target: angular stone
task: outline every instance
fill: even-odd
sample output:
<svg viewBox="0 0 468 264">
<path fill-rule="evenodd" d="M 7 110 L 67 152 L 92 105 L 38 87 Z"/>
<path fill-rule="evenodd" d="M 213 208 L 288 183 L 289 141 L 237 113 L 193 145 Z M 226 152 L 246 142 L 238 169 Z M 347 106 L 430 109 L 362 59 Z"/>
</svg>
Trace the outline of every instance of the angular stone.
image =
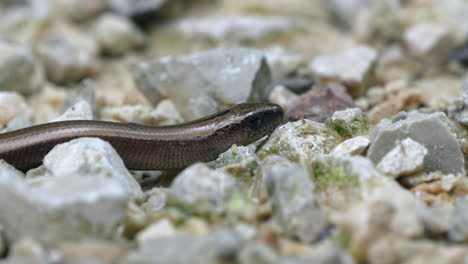
<svg viewBox="0 0 468 264">
<path fill-rule="evenodd" d="M 138 87 L 151 103 L 156 104 L 165 98 L 170 99 L 181 113 L 185 120 L 191 120 L 211 114 L 222 109 L 227 105 L 233 105 L 248 101 L 262 101 L 266 99 L 272 87 L 270 86 L 271 76 L 270 71 L 263 53 L 257 49 L 239 48 L 206 51 L 179 57 L 166 57 L 147 62 L 139 62 L 133 69 L 134 77 Z"/>
<path fill-rule="evenodd" d="M 227 202 L 230 197 L 236 190 L 236 180 L 228 174 L 223 172 L 214 170 L 201 163 L 196 163 L 183 170 L 175 179 L 171 185 L 170 190 L 172 195 L 170 204 L 175 204 L 183 207 L 189 211 L 198 213 L 199 214 L 219 214 L 225 211 L 227 207 Z"/>
<path fill-rule="evenodd" d="M 69 120 L 91 120 L 93 119 L 93 115 L 91 107 L 87 101 L 82 100 L 78 102 L 65 111 L 61 116 L 50 121 L 53 122 Z"/>
<path fill-rule="evenodd" d="M 366 115 L 362 113 L 362 111 L 358 108 L 348 108 L 348 109 L 337 111 L 331 116 L 330 124 L 336 132 L 345 138 L 349 138 L 363 135 L 367 134 L 369 127 L 369 121 Z"/>
<path fill-rule="evenodd" d="M 367 137 L 363 136 L 358 136 L 346 140 L 341 143 L 334 148 L 331 152 L 330 154 L 341 155 L 350 156 L 359 155 L 363 153 L 366 148 L 370 145 L 370 141 Z"/>
<path fill-rule="evenodd" d="M 148 226 L 143 230 L 138 233 L 136 239 L 137 240 L 139 245 L 141 246 L 145 244 L 147 242 L 156 239 L 164 237 L 172 237 L 176 235 L 176 231 L 174 226 L 173 225 L 170 221 L 166 219 L 163 219 Z"/>
<path fill-rule="evenodd" d="M 374 163 L 378 163 L 386 153 L 387 153 L 395 146 L 397 142 L 409 137 L 413 140 L 421 144 L 429 151 L 425 157 L 424 162 L 424 171 L 429 172 L 439 170 L 445 174 L 452 173 L 465 173 L 463 154 L 455 132 L 456 130 L 450 120 L 442 112 L 438 112 L 430 114 L 416 113 L 406 114 L 402 114 L 395 117 L 394 120 L 384 119 L 375 126 L 370 134 L 371 145 L 368 151 L 368 156 Z"/>
<path fill-rule="evenodd" d="M 342 83 L 350 87 L 349 92 L 352 96 L 358 96 L 362 94 L 370 83 L 368 83 L 371 78 L 371 74 L 378 56 L 377 51 L 367 46 L 357 46 L 359 47 L 350 48 L 338 53 L 330 55 L 319 56 L 312 60 L 309 67 L 312 71 L 319 79 L 330 80 L 334 80 Z"/>
<path fill-rule="evenodd" d="M 19 45 L 11 44 L 0 40 L 0 86 L 2 91 L 13 91 L 25 94 L 32 93 L 41 87 L 34 82 L 35 66 L 35 61 L 32 52 L 28 49 Z"/>
<path fill-rule="evenodd" d="M 465 126 L 468 126 L 468 81 L 465 81 L 463 88 L 457 98 L 455 98 L 454 106 L 450 109 L 456 121 Z"/>
<path fill-rule="evenodd" d="M 257 242 L 250 242 L 243 247 L 238 254 L 239 264 L 278 264 L 278 256 L 273 249 L 263 243 Z"/>
<path fill-rule="evenodd" d="M 324 122 L 330 119 L 335 111 L 356 107 L 351 97 L 346 92 L 343 86 L 335 84 L 325 84 L 323 85 L 316 85 L 308 92 L 300 96 L 296 103 L 289 107 L 289 109 L 286 113 L 286 117 L 290 120 L 293 121 L 301 119 L 308 119 L 319 122 Z"/>
<path fill-rule="evenodd" d="M 105 54 L 118 55 L 122 54 L 134 48 L 141 46 L 144 40 L 144 35 L 132 22 L 125 17 L 109 13 L 102 15 L 98 18 L 94 27 L 94 34 L 102 50 Z"/>
<path fill-rule="evenodd" d="M 391 206 L 395 208 L 395 214 L 390 224 L 392 232 L 411 237 L 421 235 L 423 231 L 423 227 L 418 212 L 424 206 L 421 201 L 417 200 L 412 193 L 402 187 L 392 179 L 385 176 L 377 170 L 372 162 L 367 158 L 356 156 L 349 157 L 345 156 L 325 155 L 317 155 L 310 165 L 307 170 L 311 178 L 316 185 L 316 196 L 321 204 L 328 206 L 337 210 L 346 210 L 360 201 L 381 201 L 388 202 Z"/>
<path fill-rule="evenodd" d="M 154 239 L 140 246 L 139 249 L 129 254 L 126 263 L 133 264 L 163 264 L 174 263 L 212 264 L 216 264 L 223 260 L 231 259 L 239 249 L 241 245 L 241 241 L 238 235 L 229 230 L 217 230 L 204 235 L 198 235 L 182 233 L 174 237 Z"/>
<path fill-rule="evenodd" d="M 129 196 L 123 185 L 115 179 L 97 176 L 91 177 L 83 177 L 79 175 L 72 175 L 57 177 L 45 176 L 26 181 L 21 173 L 0 160 L 0 197 L 3 204 L 0 207 L 0 220 L 5 228 L 7 237 L 11 242 L 25 236 L 30 236 L 47 245 L 57 245 L 64 240 L 76 240 L 86 238 L 109 238 L 114 233 L 116 226 L 124 219 L 126 206 Z"/>
<path fill-rule="evenodd" d="M 75 82 L 94 73 L 96 69 L 96 58 L 98 46 L 94 39 L 91 38 L 84 33 L 70 27 L 62 26 L 48 33 L 40 42 L 37 46 L 37 54 L 45 69 L 47 78 L 53 82 L 61 84 Z"/>
<path fill-rule="evenodd" d="M 454 40 L 450 28 L 443 25 L 431 23 L 421 23 L 408 28 L 404 33 L 403 38 L 412 55 L 431 63 L 441 63 L 446 61 L 449 59 L 449 55 L 452 51 L 454 47 Z"/>
<path fill-rule="evenodd" d="M 230 174 L 239 177 L 246 177 L 250 178 L 254 176 L 259 172 L 260 168 L 260 161 L 258 157 L 255 153 L 255 149 L 251 147 L 245 146 L 233 146 L 228 150 L 220 155 L 215 162 L 215 167 L 220 168 Z"/>
<path fill-rule="evenodd" d="M 327 227 L 328 223 L 327 217 L 318 205 L 313 194 L 314 186 L 302 167 L 282 157 L 276 155 L 267 157 L 262 163 L 263 173 L 263 181 L 268 191 L 273 209 L 274 218 L 282 227 L 287 235 L 293 238 L 296 238 L 305 243 L 309 243 L 317 239 L 321 232 Z"/>
<path fill-rule="evenodd" d="M 152 124 L 152 119 L 151 114 L 152 108 L 148 105 L 139 104 L 135 105 L 124 105 L 104 107 L 101 110 L 101 119 L 112 121 L 125 122 L 137 123 L 142 124 Z"/>
<path fill-rule="evenodd" d="M 286 50 L 282 46 L 274 45 L 265 50 L 265 55 L 269 64 L 271 69 L 273 83 L 274 82 L 281 80 L 293 73 L 304 64 L 303 58 L 298 54 L 292 53 Z M 307 87 L 309 85 L 308 89 L 313 83 L 311 85 L 311 80 L 302 80 L 302 84 Z"/>
<path fill-rule="evenodd" d="M 258 152 L 258 156 L 262 159 L 269 155 L 275 154 L 280 155 L 297 162 L 302 159 L 309 160 L 313 159 L 318 154 L 323 154 L 328 153 L 341 141 L 341 137 L 335 132 L 324 124 L 305 119 L 299 121 L 286 123 L 278 128 L 271 134 L 266 143 L 262 146 Z"/>
<path fill-rule="evenodd" d="M 108 142 L 102 140 L 97 138 L 80 138 L 55 146 L 45 157 L 43 163 L 47 171 L 45 175 L 51 175 L 58 178 L 65 177 L 72 175 L 78 178 L 99 178 L 101 177 L 114 180 L 119 183 L 128 198 L 132 199 L 142 197 L 141 188 L 125 167 L 124 163 L 117 153 Z"/>
<path fill-rule="evenodd" d="M 394 177 L 398 177 L 415 173 L 423 170 L 424 165 L 423 161 L 428 152 L 428 150 L 422 145 L 415 141 L 410 138 L 406 138 L 400 142 L 381 159 L 377 166 L 378 169 L 386 174 Z"/>
</svg>

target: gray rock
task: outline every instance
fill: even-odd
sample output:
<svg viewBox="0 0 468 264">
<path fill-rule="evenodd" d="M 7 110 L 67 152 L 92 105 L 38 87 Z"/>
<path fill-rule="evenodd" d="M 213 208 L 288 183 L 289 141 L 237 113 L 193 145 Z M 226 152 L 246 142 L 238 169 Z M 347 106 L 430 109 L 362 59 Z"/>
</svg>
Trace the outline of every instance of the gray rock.
<svg viewBox="0 0 468 264">
<path fill-rule="evenodd" d="M 62 105 L 62 109 L 65 111 L 74 105 L 81 101 L 86 101 L 91 108 L 93 116 L 98 116 L 98 107 L 96 103 L 96 85 L 92 80 L 87 79 L 82 82 L 70 93 L 68 95 L 65 99 Z"/>
<path fill-rule="evenodd" d="M 35 61 L 32 52 L 28 49 L 19 45 L 16 45 L 2 41 L 0 41 L 0 86 L 2 91 L 14 91 L 26 94 L 36 91 L 40 87 L 34 82 L 35 66 Z"/>
<path fill-rule="evenodd" d="M 397 177 L 412 174 L 423 170 L 424 164 L 424 159 L 427 154 L 428 150 L 422 145 L 415 141 L 410 138 L 406 138 L 400 142 L 381 159 L 377 166 L 378 169 L 390 176 Z"/>
<path fill-rule="evenodd" d="M 97 20 L 94 29 L 95 36 L 102 50 L 105 54 L 118 55 L 122 54 L 134 48 L 141 46 L 144 40 L 144 35 L 132 22 L 125 17 L 109 13 L 100 16 Z"/>
<path fill-rule="evenodd" d="M 359 155 L 363 153 L 365 149 L 369 146 L 370 142 L 370 141 L 367 137 L 361 136 L 356 136 L 358 137 L 351 138 L 344 141 L 338 145 L 332 150 L 330 154 L 341 155 L 350 156 L 355 155 Z"/>
<path fill-rule="evenodd" d="M 53 82 L 62 84 L 79 81 L 95 72 L 96 63 L 97 45 L 93 40 L 83 33 L 65 27 L 59 29 L 55 32 L 50 33 L 38 44 L 37 49 L 38 57 L 44 66 L 47 78 Z"/>
<path fill-rule="evenodd" d="M 138 87 L 150 102 L 155 104 L 166 98 L 172 100 L 177 107 L 186 121 L 202 117 L 220 110 L 227 105 L 233 105 L 248 101 L 262 101 L 266 99 L 271 89 L 270 85 L 271 77 L 270 71 L 263 53 L 257 49 L 239 48 L 206 51 L 179 57 L 166 57 L 146 62 L 141 62 L 135 65 L 133 69 L 134 77 Z"/>
<path fill-rule="evenodd" d="M 134 16 L 143 14 L 158 10 L 168 1 L 166 0 L 107 0 L 108 4 L 112 10 L 123 15 L 128 16 Z"/>
<path fill-rule="evenodd" d="M 141 188 L 126 168 L 122 160 L 117 153 L 108 142 L 102 140 L 97 138 L 79 138 L 56 146 L 45 156 L 43 163 L 47 171 L 46 174 L 58 177 L 65 177 L 73 175 L 85 178 L 101 177 L 114 180 L 120 184 L 127 195 L 129 199 L 138 198 L 142 196 Z"/>
<path fill-rule="evenodd" d="M 297 71 L 305 62 L 303 58 L 298 54 L 293 53 L 284 49 L 282 46 L 274 45 L 265 50 L 265 54 L 269 65 L 270 65 L 272 74 L 272 78 L 273 82 L 281 80 L 291 74 Z M 310 80 L 303 80 L 302 79 L 303 83 L 310 84 Z"/>
<path fill-rule="evenodd" d="M 317 204 L 313 192 L 314 186 L 302 167 L 280 156 L 269 156 L 262 163 L 264 182 L 270 196 L 270 202 L 273 208 L 273 213 L 276 220 L 284 230 L 287 235 L 294 238 L 298 238 L 302 242 L 309 243 L 317 239 L 320 234 L 328 225 L 327 217 Z"/>
<path fill-rule="evenodd" d="M 55 262 L 82 264 L 106 264 L 121 263 L 120 261 L 125 259 L 127 252 L 126 248 L 118 242 L 110 241 L 83 240 L 81 241 L 74 241 L 61 244 L 56 250 L 57 254 L 61 259 Z"/>
<path fill-rule="evenodd" d="M 266 143 L 262 146 L 258 152 L 258 156 L 262 159 L 269 155 L 273 154 L 280 155 L 297 162 L 302 159 L 309 160 L 313 159 L 318 154 L 324 154 L 328 153 L 341 141 L 341 137 L 329 127 L 323 124 L 306 119 L 298 121 L 286 123 L 278 128 L 271 134 Z"/>
<path fill-rule="evenodd" d="M 424 160 L 424 171 L 429 172 L 439 170 L 444 173 L 464 173 L 464 160 L 460 145 L 454 132 L 455 129 L 448 118 L 441 112 L 429 114 L 416 113 L 406 114 L 402 114 L 395 116 L 393 121 L 384 119 L 375 126 L 370 134 L 371 145 L 368 151 L 368 156 L 374 163 L 378 163 L 386 153 L 387 153 L 395 146 L 397 142 L 409 137 L 413 140 L 423 145 L 429 151 Z"/>
<path fill-rule="evenodd" d="M 50 258 L 47 253 L 44 247 L 37 241 L 30 238 L 25 238 L 13 243 L 12 243 L 10 251 L 6 260 L 1 262 L 3 264 L 25 264 L 29 263 L 46 264 L 51 262 Z"/>
<path fill-rule="evenodd" d="M 347 85 L 356 86 L 356 88 L 350 89 L 350 94 L 354 96 L 361 95 L 365 90 L 369 84 L 370 76 L 378 56 L 377 51 L 367 46 L 357 46 L 359 47 L 350 48 L 338 53 L 330 55 L 319 56 L 312 60 L 309 67 L 318 78 L 328 80 L 332 79 Z"/>
<path fill-rule="evenodd" d="M 236 15 L 222 15 L 224 16 L 217 15 L 213 16 L 191 17 L 182 19 L 171 25 L 172 30 L 186 37 L 192 38 L 195 37 L 202 37 L 221 42 L 222 41 L 234 41 L 238 42 L 243 41 L 258 41 L 269 36 L 290 30 L 295 26 L 293 22 L 289 17 L 271 16 Z"/>
<path fill-rule="evenodd" d="M 172 192 L 171 203 L 179 205 L 192 212 L 195 212 L 199 214 L 219 214 L 225 211 L 227 206 L 226 202 L 236 190 L 236 180 L 228 174 L 223 172 L 214 170 L 201 163 L 197 163 L 190 166 L 180 173 L 175 179 L 171 185 L 170 190 Z"/>
<path fill-rule="evenodd" d="M 269 100 L 270 102 L 275 103 L 281 106 L 285 111 L 286 112 L 288 112 L 290 108 L 294 106 L 298 102 L 300 97 L 282 85 L 276 85 L 272 90 L 269 96 Z"/>
<path fill-rule="evenodd" d="M 25 236 L 30 236 L 47 245 L 56 245 L 64 240 L 72 240 L 86 238 L 109 238 L 118 224 L 124 219 L 126 206 L 129 196 L 127 191 L 121 183 L 114 179 L 103 177 L 83 177 L 79 175 L 72 175 L 57 177 L 45 176 L 25 181 L 22 174 L 0 160 L 0 199 L 3 203 L 0 207 L 0 220 L 5 228 L 7 237 L 11 242 Z"/>
<path fill-rule="evenodd" d="M 241 246 L 241 240 L 234 232 L 227 230 L 220 230 L 199 236 L 191 234 L 187 234 L 181 233 L 174 237 L 166 238 L 160 238 L 149 241 L 139 247 L 137 251 L 132 252 L 128 255 L 127 262 L 130 264 L 165 264 L 169 263 L 176 264 L 183 264 L 187 263 L 200 264 L 217 264 L 219 261 L 232 259 Z"/>
<path fill-rule="evenodd" d="M 459 242 L 464 242 L 468 241 L 468 198 L 467 196 L 457 199 L 455 210 L 452 216 L 449 227 L 449 237 L 452 241 Z"/>
</svg>

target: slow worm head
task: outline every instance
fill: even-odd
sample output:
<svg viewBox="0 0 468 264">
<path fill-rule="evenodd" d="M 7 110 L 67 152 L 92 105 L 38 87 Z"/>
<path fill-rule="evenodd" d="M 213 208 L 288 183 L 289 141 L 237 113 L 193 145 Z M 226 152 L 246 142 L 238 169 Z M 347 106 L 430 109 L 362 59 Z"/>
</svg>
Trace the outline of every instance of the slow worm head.
<svg viewBox="0 0 468 264">
<path fill-rule="evenodd" d="M 25 171 L 40 165 L 45 155 L 56 145 L 80 137 L 97 137 L 109 142 L 122 158 L 125 164 L 129 169 L 144 170 L 157 170 L 182 168 L 198 161 L 209 161 L 216 158 L 233 144 L 244 145 L 249 144 L 269 134 L 282 122 L 283 114 L 282 108 L 275 104 L 240 104 L 219 113 L 193 121 L 177 125 L 167 126 L 147 126 L 131 123 L 123 123 L 87 120 L 65 121 L 43 124 L 5 133 L 0 134 L 0 158 L 11 164 L 20 170 Z"/>
</svg>

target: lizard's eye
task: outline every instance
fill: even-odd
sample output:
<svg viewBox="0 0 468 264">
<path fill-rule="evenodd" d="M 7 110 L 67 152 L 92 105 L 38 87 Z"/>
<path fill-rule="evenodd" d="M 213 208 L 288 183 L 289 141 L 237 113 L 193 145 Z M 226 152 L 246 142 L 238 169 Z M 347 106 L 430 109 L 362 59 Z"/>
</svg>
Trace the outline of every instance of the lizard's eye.
<svg viewBox="0 0 468 264">
<path fill-rule="evenodd" d="M 250 116 L 252 117 L 248 117 L 245 122 L 246 126 L 250 128 L 255 130 L 260 128 L 263 124 L 263 120 L 260 117 L 256 116 Z"/>
</svg>

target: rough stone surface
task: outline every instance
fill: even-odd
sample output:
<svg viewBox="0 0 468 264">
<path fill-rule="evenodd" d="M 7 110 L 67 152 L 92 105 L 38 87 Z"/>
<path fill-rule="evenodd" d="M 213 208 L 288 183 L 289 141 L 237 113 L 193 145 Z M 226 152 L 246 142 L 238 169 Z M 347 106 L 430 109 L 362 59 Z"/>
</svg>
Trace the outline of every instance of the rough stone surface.
<svg viewBox="0 0 468 264">
<path fill-rule="evenodd" d="M 328 153 L 340 142 L 341 138 L 338 134 L 324 124 L 305 119 L 299 121 L 286 123 L 275 130 L 270 136 L 267 142 L 262 146 L 258 152 L 258 156 L 262 159 L 269 155 L 275 154 L 283 156 L 293 161 L 299 161 L 302 159 L 311 160 L 315 155 Z"/>
<path fill-rule="evenodd" d="M 260 170 L 259 159 L 257 155 L 255 154 L 255 150 L 253 146 L 233 146 L 228 150 L 220 155 L 215 162 L 215 168 L 222 168 L 222 170 L 232 175 L 239 177 L 252 177 L 256 175 Z"/>
<path fill-rule="evenodd" d="M 129 196 L 123 185 L 114 179 L 102 177 L 83 177 L 79 175 L 72 175 L 56 177 L 45 176 L 28 181 L 24 179 L 22 174 L 1 160 L 0 165 L 0 190 L 1 201 L 5 201 L 1 208 L 0 218 L 8 239 L 14 241 L 24 236 L 29 235 L 44 243 L 57 245 L 60 241 L 87 238 L 103 238 L 110 237 L 117 225 L 123 220 L 126 206 Z"/>
<path fill-rule="evenodd" d="M 319 122 L 324 122 L 330 119 L 334 112 L 340 110 L 355 107 L 352 99 L 346 92 L 344 86 L 333 84 L 326 84 L 322 85 L 316 85 L 308 92 L 300 96 L 300 97 L 296 104 L 292 105 L 286 113 L 286 117 L 290 120 L 293 121 L 305 118 Z"/>
<path fill-rule="evenodd" d="M 269 156 L 262 162 L 263 174 L 263 181 L 269 193 L 275 219 L 283 228 L 286 234 L 303 242 L 309 243 L 317 239 L 320 233 L 327 227 L 328 223 L 326 216 L 316 202 L 313 192 L 314 186 L 302 167 L 284 158 L 279 156 Z"/>
<path fill-rule="evenodd" d="M 142 32 L 129 20 L 127 18 L 112 14 L 104 14 L 98 18 L 94 27 L 94 34 L 103 52 L 107 54 L 115 55 L 119 55 L 132 49 L 142 45 L 144 40 L 144 36 Z"/>
<path fill-rule="evenodd" d="M 465 81 L 463 88 L 460 93 L 458 97 L 455 100 L 455 102 L 453 108 L 451 109 L 454 117 L 456 121 L 465 126 L 468 126 L 468 81 Z"/>
<path fill-rule="evenodd" d="M 138 250 L 129 254 L 127 260 L 129 264 L 156 264 L 179 263 L 208 264 L 215 264 L 223 260 L 231 258 L 240 247 L 241 243 L 240 238 L 234 232 L 227 230 L 220 230 L 199 236 L 191 234 L 180 234 L 174 237 L 166 238 L 160 238 L 152 240 L 140 246 Z M 183 252 L 179 251 L 183 248 Z"/>
<path fill-rule="evenodd" d="M 265 55 L 269 64 L 271 69 L 272 77 L 273 82 L 281 80 L 292 74 L 297 71 L 297 69 L 301 67 L 304 63 L 303 58 L 299 55 L 286 50 L 282 46 L 274 45 L 265 50 Z M 310 84 L 310 80 L 305 82 L 307 87 L 307 83 Z"/>
<path fill-rule="evenodd" d="M 101 110 L 101 118 L 105 120 L 123 122 L 127 122 L 143 124 L 152 124 L 152 119 L 151 115 L 152 109 L 149 105 L 144 105 L 138 104 L 140 105 L 124 105 L 104 107 Z"/>
<path fill-rule="evenodd" d="M 358 136 L 346 140 L 336 146 L 331 152 L 331 154 L 348 156 L 359 155 L 363 153 L 367 148 L 370 144 L 370 140 L 367 137 L 363 136 Z"/>
<path fill-rule="evenodd" d="M 366 115 L 358 108 L 348 108 L 348 109 L 337 111 L 331 116 L 330 124 L 336 132 L 345 138 L 349 138 L 363 135 L 367 134 L 369 127 L 369 121 Z"/>
<path fill-rule="evenodd" d="M 97 138 L 78 138 L 62 144 L 58 145 L 47 154 L 44 159 L 44 165 L 47 170 L 47 174 L 51 175 L 58 178 L 65 177 L 72 175 L 83 179 L 90 178 L 103 178 L 115 180 L 122 188 L 128 198 L 137 198 L 142 195 L 140 186 L 131 175 L 126 168 L 122 160 L 109 143 Z"/>
<path fill-rule="evenodd" d="M 172 237 L 176 235 L 176 230 L 172 223 L 168 220 L 167 219 L 163 219 L 150 225 L 140 232 L 138 234 L 136 238 L 140 246 L 144 245 L 145 243 L 150 241 L 156 239 L 164 237 Z"/>
<path fill-rule="evenodd" d="M 262 243 L 256 242 L 252 242 L 246 244 L 240 251 L 238 254 L 239 264 L 274 264 L 278 263 L 278 257 L 274 250 L 268 246 Z"/>
<path fill-rule="evenodd" d="M 359 86 L 358 88 L 350 89 L 350 94 L 354 96 L 358 96 L 365 90 L 375 63 L 378 55 L 377 51 L 367 46 L 358 46 L 358 47 L 347 49 L 339 53 L 330 55 L 319 56 L 312 60 L 309 66 L 312 71 L 319 79 L 334 80 L 353 86 Z"/>
<path fill-rule="evenodd" d="M 0 90 L 7 91 L 15 91 L 20 93 L 27 94 L 35 91 L 39 88 L 35 82 L 34 84 L 35 62 L 32 52 L 28 49 L 19 45 L 16 45 L 2 41 L 0 41 Z"/>
<path fill-rule="evenodd" d="M 417 113 L 405 114 L 401 114 L 395 117 L 393 121 L 388 119 L 383 120 L 370 132 L 371 145 L 368 151 L 368 156 L 373 162 L 378 163 L 386 153 L 387 153 L 395 146 L 397 141 L 400 141 L 408 137 L 421 144 L 429 151 L 425 157 L 424 162 L 424 170 L 427 172 L 438 170 L 444 173 L 465 173 L 464 160 L 460 145 L 454 132 L 455 130 L 449 119 L 442 112 L 437 112 L 430 114 Z"/>
<path fill-rule="evenodd" d="M 353 157 L 329 155 L 317 155 L 307 170 L 317 187 L 317 197 L 321 204 L 329 206 L 335 209 L 344 210 L 349 208 L 360 201 L 380 201 L 389 202 L 395 209 L 395 214 L 390 225 L 392 231 L 401 235 L 410 237 L 422 235 L 423 227 L 417 212 L 424 206 L 409 191 L 403 188 L 396 182 L 380 173 L 369 159 L 363 157 L 353 156 Z"/>
<path fill-rule="evenodd" d="M 202 214 L 219 214 L 225 211 L 227 206 L 227 202 L 230 197 L 236 190 L 236 180 L 228 174 L 223 172 L 214 170 L 201 163 L 197 163 L 188 167 L 178 175 L 171 185 L 170 189 L 172 194 L 172 203 L 179 205 L 190 211 Z"/>
<path fill-rule="evenodd" d="M 0 128 L 7 126 L 9 122 L 15 119 L 20 118 L 27 122 L 31 121 L 33 113 L 31 108 L 27 104 L 23 96 L 22 96 L 16 92 L 12 92 L 0 91 Z"/>
<path fill-rule="evenodd" d="M 410 138 L 406 138 L 400 142 L 381 159 L 378 164 L 377 168 L 388 175 L 396 177 L 412 174 L 423 170 L 424 166 L 424 159 L 428 152 L 428 151 L 424 146 Z"/>
<path fill-rule="evenodd" d="M 270 85 L 271 77 L 270 71 L 263 53 L 257 49 L 239 48 L 214 50 L 178 57 L 166 57 L 147 62 L 139 62 L 133 69 L 134 77 L 138 87 L 150 102 L 155 104 L 166 98 L 171 100 L 177 107 L 185 120 L 191 120 L 202 117 L 220 110 L 226 105 L 232 105 L 248 101 L 260 101 L 265 100 L 271 89 Z"/>
</svg>

